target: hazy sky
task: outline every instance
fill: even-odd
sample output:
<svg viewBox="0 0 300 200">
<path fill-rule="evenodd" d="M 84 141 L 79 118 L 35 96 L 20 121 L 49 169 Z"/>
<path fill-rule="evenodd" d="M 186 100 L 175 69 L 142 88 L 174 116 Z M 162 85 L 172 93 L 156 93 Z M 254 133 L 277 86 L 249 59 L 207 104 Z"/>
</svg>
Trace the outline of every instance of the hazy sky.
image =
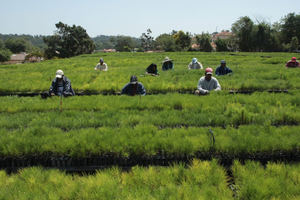
<svg viewBox="0 0 300 200">
<path fill-rule="evenodd" d="M 0 0 L 0 33 L 5 34 L 14 34 L 51 35 L 56 29 L 54 24 L 60 21 L 69 25 L 79 25 L 86 29 L 91 38 L 98 35 L 126 35 L 138 37 L 149 28 L 152 30 L 154 36 L 164 33 L 169 33 L 173 30 L 181 30 L 195 33 L 220 31 L 223 29 L 230 29 L 232 24 L 242 16 L 249 16 L 253 21 L 257 20 L 264 20 L 270 23 L 278 21 L 288 13 L 293 12 L 300 15 L 300 0 L 212 0 L 107 0 L 22 0 Z"/>
</svg>

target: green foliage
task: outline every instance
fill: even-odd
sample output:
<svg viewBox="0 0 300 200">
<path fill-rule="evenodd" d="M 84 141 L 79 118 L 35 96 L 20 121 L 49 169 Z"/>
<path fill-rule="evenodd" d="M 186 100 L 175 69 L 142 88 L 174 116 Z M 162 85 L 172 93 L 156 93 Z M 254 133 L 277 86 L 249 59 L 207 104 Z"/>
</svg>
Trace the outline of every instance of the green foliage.
<svg viewBox="0 0 300 200">
<path fill-rule="evenodd" d="M 290 51 L 293 52 L 299 50 L 299 42 L 297 37 L 293 37 L 290 44 Z"/>
<path fill-rule="evenodd" d="M 57 31 L 56 34 L 52 36 L 44 37 L 44 41 L 47 45 L 48 46 L 46 50 L 45 51 L 45 55 L 47 58 L 51 58 L 56 56 L 59 57 L 63 58 L 70 57 L 82 54 L 86 54 L 91 53 L 94 49 L 95 47 L 93 42 L 86 32 L 87 31 L 80 26 L 69 26 L 66 24 L 62 24 L 64 23 L 60 22 L 56 24 Z"/>
<path fill-rule="evenodd" d="M 210 34 L 206 33 L 202 33 L 201 35 L 196 35 L 197 44 L 200 46 L 200 51 L 209 52 L 211 52 L 213 49 L 211 45 L 211 38 Z"/>
<path fill-rule="evenodd" d="M 12 53 L 7 49 L 3 48 L 4 49 L 0 49 L 0 62 L 2 62 L 10 60 L 10 57 Z"/>
<path fill-rule="evenodd" d="M 141 45 L 144 50 L 147 51 L 153 49 L 154 45 L 154 40 L 152 39 L 155 39 L 151 36 L 152 32 L 151 29 L 147 29 L 147 33 L 142 33 L 142 36 L 140 37 L 141 41 Z"/>
<path fill-rule="evenodd" d="M 163 34 L 159 35 L 156 39 L 156 41 L 157 49 L 166 51 L 167 52 L 171 52 L 176 51 L 177 47 L 176 46 L 175 40 L 173 36 L 169 34 Z"/>
<path fill-rule="evenodd" d="M 92 155 L 99 155 L 112 152 L 118 155 L 154 155 L 159 152 L 163 152 L 168 155 L 194 155 L 198 152 L 208 152 L 211 146 L 210 139 L 208 132 L 209 127 L 213 130 L 216 141 L 215 147 L 217 151 L 236 155 L 245 152 L 252 153 L 259 152 L 286 151 L 299 149 L 300 137 L 298 133 L 300 121 L 299 95 L 269 94 L 254 94 L 250 96 L 240 95 L 228 95 L 215 93 L 204 97 L 175 94 L 146 96 L 141 99 L 127 96 L 93 96 L 75 97 L 63 99 L 63 112 L 59 112 L 59 98 L 54 97 L 50 99 L 44 100 L 38 97 L 34 98 L 2 97 L 0 103 L 0 152 L 1 156 L 36 155 L 50 152 L 54 154 L 74 156 L 78 157 Z M 284 125 L 278 129 L 271 125 Z M 221 98 L 223 101 L 214 101 Z"/>
<path fill-rule="evenodd" d="M 229 51 L 228 47 L 228 43 L 229 41 L 227 40 L 218 38 L 215 42 L 216 46 L 216 51 Z"/>
<path fill-rule="evenodd" d="M 11 51 L 11 52 L 16 53 L 25 52 L 26 50 L 26 41 L 23 39 L 9 39 L 5 41 L 5 47 Z"/>
<path fill-rule="evenodd" d="M 272 163 L 268 163 L 266 167 L 261 166 L 259 163 L 250 161 L 243 165 L 236 161 L 233 167 L 233 175 L 235 178 L 235 182 L 237 189 L 236 195 L 238 199 L 251 199 L 255 200 L 266 199 L 300 199 L 300 168 L 299 164 L 291 165 L 278 164 Z"/>
<path fill-rule="evenodd" d="M 195 159 L 192 165 L 186 168 L 181 165 L 176 165 L 167 168 L 163 167 L 151 167 L 147 168 L 141 167 L 134 167 L 128 172 L 123 172 L 117 168 L 107 169 L 102 171 L 98 171 L 95 175 L 82 176 L 74 175 L 68 175 L 57 170 L 47 170 L 39 168 L 31 168 L 20 170 L 19 174 L 7 175 L 4 171 L 0 171 L 0 199 L 94 199 L 173 199 L 232 199 L 232 193 L 227 186 L 224 169 L 217 165 L 217 161 L 207 162 L 201 162 Z"/>
<path fill-rule="evenodd" d="M 300 40 L 300 15 L 296 15 L 295 13 L 290 13 L 284 17 L 281 21 L 281 34 L 282 42 L 288 44 L 286 43 L 290 43 L 293 37 L 297 37 L 298 41 Z"/>
<path fill-rule="evenodd" d="M 177 47 L 177 48 L 179 51 L 183 51 L 189 49 L 189 48 L 191 44 L 191 34 L 187 32 L 185 34 L 184 32 L 180 30 L 181 31 L 176 32 L 173 36 L 174 40 L 175 38 L 175 43 Z"/>
<path fill-rule="evenodd" d="M 252 21 L 248 16 L 243 16 L 245 17 L 240 17 L 232 26 L 232 31 L 236 36 L 238 39 L 237 43 L 238 41 L 239 49 L 242 51 L 251 51 L 253 48 L 253 35 L 252 37 L 253 31 L 253 27 L 254 23 Z"/>
<path fill-rule="evenodd" d="M 131 37 L 127 36 L 117 36 L 116 41 L 115 49 L 118 51 L 125 52 L 129 52 L 133 50 L 136 45 L 135 46 L 135 42 Z"/>
</svg>

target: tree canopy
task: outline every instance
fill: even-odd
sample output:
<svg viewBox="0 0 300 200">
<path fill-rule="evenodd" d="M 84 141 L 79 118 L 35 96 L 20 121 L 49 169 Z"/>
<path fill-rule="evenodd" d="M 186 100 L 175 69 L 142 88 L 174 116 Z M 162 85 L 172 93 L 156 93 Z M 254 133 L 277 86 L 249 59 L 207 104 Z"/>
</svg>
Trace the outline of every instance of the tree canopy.
<svg viewBox="0 0 300 200">
<path fill-rule="evenodd" d="M 85 29 L 80 26 L 68 26 L 68 25 L 61 22 L 60 22 L 56 24 L 56 28 L 58 29 L 54 35 L 52 36 L 44 37 L 44 41 L 47 45 L 47 47 L 45 51 L 45 55 L 47 58 L 51 58 L 55 56 L 63 58 L 68 57 L 76 56 L 76 55 L 92 53 L 95 48 L 95 46 L 93 42 L 87 33 Z"/>
</svg>

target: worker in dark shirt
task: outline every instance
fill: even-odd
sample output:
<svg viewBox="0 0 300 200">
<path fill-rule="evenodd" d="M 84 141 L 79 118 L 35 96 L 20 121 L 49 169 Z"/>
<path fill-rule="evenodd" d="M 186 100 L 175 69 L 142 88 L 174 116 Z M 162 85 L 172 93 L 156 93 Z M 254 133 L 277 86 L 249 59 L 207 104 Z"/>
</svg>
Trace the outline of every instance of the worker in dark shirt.
<svg viewBox="0 0 300 200">
<path fill-rule="evenodd" d="M 222 75 L 231 74 L 232 72 L 232 70 L 228 67 L 226 66 L 226 62 L 225 60 L 221 60 L 221 65 L 218 67 L 217 68 L 215 74 L 218 76 Z"/>
<path fill-rule="evenodd" d="M 162 70 L 164 71 L 172 69 L 174 69 L 174 65 L 171 59 L 168 58 L 170 57 L 165 57 L 165 58 L 162 64 Z"/>
<path fill-rule="evenodd" d="M 157 65 L 153 63 L 149 65 L 146 70 L 146 74 L 152 75 L 155 76 L 159 75 L 157 68 Z"/>
<path fill-rule="evenodd" d="M 75 94 L 74 90 L 72 89 L 71 82 L 65 75 L 64 77 L 64 72 L 61 70 L 57 70 L 56 72 L 56 76 L 52 83 L 48 92 L 45 92 L 40 95 L 42 96 L 40 97 L 45 98 L 53 96 L 66 96 L 64 97 L 70 96 L 74 96 Z"/>
<path fill-rule="evenodd" d="M 131 96 L 140 95 L 144 95 L 142 96 L 146 95 L 146 91 L 142 83 L 138 82 L 137 77 L 133 75 L 132 77 L 131 75 L 130 82 L 126 84 L 123 88 L 121 92 L 121 94 L 126 94 Z"/>
</svg>

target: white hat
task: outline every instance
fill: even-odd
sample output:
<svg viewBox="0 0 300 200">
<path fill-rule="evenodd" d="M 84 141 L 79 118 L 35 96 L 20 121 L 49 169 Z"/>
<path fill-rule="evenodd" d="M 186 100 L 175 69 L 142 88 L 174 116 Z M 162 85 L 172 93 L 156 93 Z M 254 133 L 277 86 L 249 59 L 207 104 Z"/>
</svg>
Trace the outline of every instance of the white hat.
<svg viewBox="0 0 300 200">
<path fill-rule="evenodd" d="M 61 70 L 57 70 L 56 73 L 56 78 L 62 78 L 62 77 L 64 74 L 65 73 Z"/>
</svg>

